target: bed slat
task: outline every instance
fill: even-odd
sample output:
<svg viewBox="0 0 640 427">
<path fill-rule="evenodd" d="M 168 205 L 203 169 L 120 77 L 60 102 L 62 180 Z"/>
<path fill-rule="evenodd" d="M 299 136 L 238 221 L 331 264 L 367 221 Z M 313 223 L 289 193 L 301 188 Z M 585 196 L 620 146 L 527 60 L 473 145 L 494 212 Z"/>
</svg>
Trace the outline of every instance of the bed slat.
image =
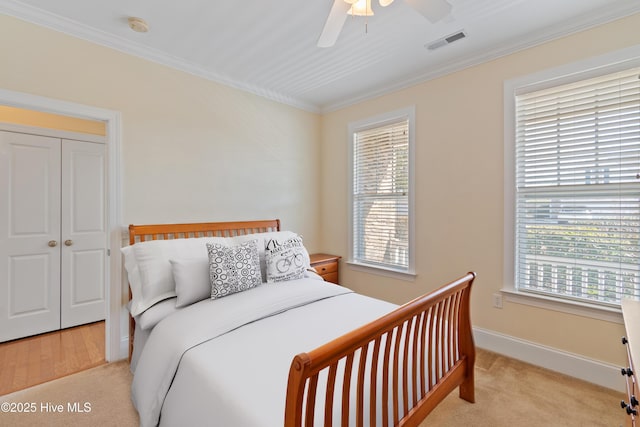
<svg viewBox="0 0 640 427">
<path fill-rule="evenodd" d="M 380 349 L 381 337 L 378 337 L 375 339 L 370 373 L 370 410 L 369 414 L 370 422 L 370 427 L 375 427 L 377 418 L 377 389 L 378 367 L 379 355 Z"/>
<path fill-rule="evenodd" d="M 333 425 L 333 404 L 334 400 L 335 384 L 337 369 L 337 363 L 335 363 L 330 366 L 325 398 L 325 419 L 327 425 Z"/>
<path fill-rule="evenodd" d="M 421 323 L 421 319 L 424 315 L 424 313 L 420 313 L 420 315 L 414 318 L 415 323 L 414 330 L 412 338 L 412 361 L 411 372 L 413 373 L 412 380 L 412 403 L 415 404 L 418 400 L 418 393 L 420 377 L 419 376 L 420 372 L 418 368 L 418 358 L 419 336 L 419 332 Z"/>
<path fill-rule="evenodd" d="M 349 427 L 350 398 L 350 394 L 351 376 L 353 364 L 354 357 L 354 353 L 349 353 L 346 358 L 346 362 L 343 379 L 342 398 L 341 427 Z"/>
<path fill-rule="evenodd" d="M 383 379 L 382 408 L 383 426 L 388 427 L 389 419 L 389 408 L 388 404 L 389 400 L 389 363 L 391 355 L 392 340 L 393 338 L 394 331 L 393 329 L 386 332 L 385 336 L 386 340 L 384 357 L 383 368 Z"/>
<path fill-rule="evenodd" d="M 367 367 L 366 363 L 367 355 L 368 346 L 363 346 L 360 350 L 358 371 L 357 386 L 356 427 L 363 427 L 364 423 L 364 412 L 365 376 L 365 372 Z"/>
<path fill-rule="evenodd" d="M 397 425 L 399 418 L 399 407 L 400 403 L 399 400 L 400 396 L 399 383 L 399 354 L 400 344 L 403 332 L 402 325 L 398 325 L 395 330 L 393 360 L 392 370 L 393 384 L 392 394 L 393 394 L 392 402 L 393 406 L 393 425 Z"/>
<path fill-rule="evenodd" d="M 307 397 L 306 409 L 305 418 L 306 418 L 305 425 L 307 427 L 313 427 L 314 423 L 314 413 L 315 407 L 317 386 L 318 380 L 318 373 L 317 375 L 312 376 L 308 384 Z"/>
<path fill-rule="evenodd" d="M 428 322 L 433 308 L 429 308 L 427 311 L 423 312 L 423 317 L 421 327 L 420 344 L 420 360 L 423 361 L 428 360 L 427 364 L 430 363 L 430 359 L 427 359 L 425 355 L 428 347 L 428 341 L 426 341 L 427 333 L 427 328 Z M 425 368 L 426 364 L 421 362 L 420 367 L 421 389 L 421 396 L 424 396 L 429 388 L 428 383 L 430 377 Z"/>
<path fill-rule="evenodd" d="M 410 394 L 409 396 L 409 375 L 410 375 L 408 367 L 409 359 L 408 355 L 410 351 L 411 331 L 413 327 L 413 321 L 415 317 L 413 317 L 405 323 L 406 327 L 404 337 L 403 362 L 402 366 L 403 374 L 403 412 L 405 415 L 408 411 Z"/>
</svg>

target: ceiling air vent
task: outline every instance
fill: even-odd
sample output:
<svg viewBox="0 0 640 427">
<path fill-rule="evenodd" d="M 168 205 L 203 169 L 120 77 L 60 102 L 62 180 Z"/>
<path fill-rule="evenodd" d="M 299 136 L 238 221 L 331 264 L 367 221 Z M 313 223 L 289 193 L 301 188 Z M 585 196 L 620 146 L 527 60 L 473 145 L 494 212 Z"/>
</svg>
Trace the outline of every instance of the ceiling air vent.
<svg viewBox="0 0 640 427">
<path fill-rule="evenodd" d="M 442 47 L 467 37 L 467 36 L 463 29 L 457 32 L 437 40 L 430 43 L 424 46 L 429 50 L 435 50 Z"/>
</svg>

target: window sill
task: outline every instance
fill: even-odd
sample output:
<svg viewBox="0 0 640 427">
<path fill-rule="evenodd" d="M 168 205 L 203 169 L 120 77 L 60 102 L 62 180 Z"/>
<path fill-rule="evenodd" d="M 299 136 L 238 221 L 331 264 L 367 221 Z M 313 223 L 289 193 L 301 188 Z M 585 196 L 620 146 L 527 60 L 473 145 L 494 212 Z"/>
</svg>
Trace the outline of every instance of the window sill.
<svg viewBox="0 0 640 427">
<path fill-rule="evenodd" d="M 541 295 L 530 293 L 520 292 L 510 289 L 502 289 L 501 291 L 504 296 L 506 301 L 566 313 L 610 322 L 614 323 L 623 324 L 623 320 L 620 307 L 612 307 L 593 305 L 576 301 L 565 300 L 545 295 Z"/>
<path fill-rule="evenodd" d="M 391 268 L 387 268 L 379 266 L 375 266 L 368 264 L 364 264 L 352 261 L 345 262 L 354 270 L 367 273 L 398 279 L 408 281 L 414 281 L 417 275 L 413 272 L 409 272 L 396 270 Z"/>
</svg>

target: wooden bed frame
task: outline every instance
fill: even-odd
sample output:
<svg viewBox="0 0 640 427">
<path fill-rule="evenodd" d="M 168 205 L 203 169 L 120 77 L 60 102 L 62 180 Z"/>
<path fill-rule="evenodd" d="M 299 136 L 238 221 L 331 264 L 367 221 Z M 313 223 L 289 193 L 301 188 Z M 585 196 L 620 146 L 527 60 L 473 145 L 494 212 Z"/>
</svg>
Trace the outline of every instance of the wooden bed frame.
<svg viewBox="0 0 640 427">
<path fill-rule="evenodd" d="M 474 380 L 475 348 L 472 335 L 469 311 L 471 286 L 476 273 L 469 273 L 459 279 L 401 306 L 392 312 L 310 352 L 295 356 L 290 369 L 288 384 L 285 418 L 285 427 L 296 427 L 304 425 L 311 426 L 320 401 L 324 412 L 325 425 L 332 425 L 333 399 L 342 403 L 341 414 L 349 414 L 353 388 L 350 383 L 355 374 L 356 381 L 355 411 L 357 427 L 365 425 L 365 408 L 368 408 L 368 426 L 388 426 L 391 413 L 394 426 L 416 426 L 452 391 L 459 386 L 459 397 L 470 402 L 475 402 Z M 324 399 L 316 396 L 319 375 L 323 371 L 327 373 L 327 385 Z M 339 361 L 343 363 L 342 388 L 335 389 Z M 348 426 L 349 418 L 342 415 L 341 426 Z M 378 407 L 378 391 L 383 403 Z M 382 418 L 376 423 L 378 408 Z M 367 359 L 367 352 L 371 352 L 371 358 Z"/>
<path fill-rule="evenodd" d="M 356 426 L 388 426 L 390 416 L 394 426 L 417 426 L 450 392 L 459 386 L 459 397 L 470 402 L 475 402 L 474 387 L 475 349 L 470 322 L 470 291 L 476 273 L 468 274 L 432 292 L 403 305 L 386 315 L 307 353 L 302 353 L 294 357 L 289 373 L 285 412 L 285 427 L 313 426 L 315 413 L 324 413 L 324 425 L 333 425 L 334 402 L 340 402 L 341 415 L 356 411 Z M 229 237 L 247 234 L 280 230 L 280 220 L 148 225 L 129 225 L 129 244 L 149 240 L 215 236 Z M 320 375 L 326 375 L 325 398 L 316 394 Z M 133 350 L 134 319 L 130 317 L 130 358 Z M 341 416 L 341 426 L 349 426 L 349 415 Z M 336 383 L 342 383 L 342 387 L 335 388 Z M 355 407 L 351 407 L 354 396 Z M 352 378 L 357 380 L 351 385 Z"/>
<path fill-rule="evenodd" d="M 273 231 L 280 231 L 280 219 L 272 220 L 245 221 L 237 222 L 223 222 L 176 224 L 129 225 L 129 244 L 132 245 L 136 243 L 151 240 L 203 237 L 230 237 L 247 234 L 268 232 Z M 135 330 L 135 321 L 132 316 L 129 316 L 129 362 L 131 362 Z M 132 298 L 131 289 L 129 289 L 129 301 Z"/>
</svg>

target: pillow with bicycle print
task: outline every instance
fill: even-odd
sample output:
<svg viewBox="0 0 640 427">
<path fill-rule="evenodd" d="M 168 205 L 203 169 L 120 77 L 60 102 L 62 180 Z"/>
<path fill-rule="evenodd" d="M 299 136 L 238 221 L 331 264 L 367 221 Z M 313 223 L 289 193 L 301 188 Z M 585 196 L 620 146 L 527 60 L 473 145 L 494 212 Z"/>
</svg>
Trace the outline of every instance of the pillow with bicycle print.
<svg viewBox="0 0 640 427">
<path fill-rule="evenodd" d="M 310 262 L 309 255 L 304 245 L 301 237 L 297 236 L 282 240 L 270 239 L 265 241 L 265 249 L 266 277 L 267 283 L 274 283 L 303 278 L 306 270 L 310 267 Z"/>
</svg>

